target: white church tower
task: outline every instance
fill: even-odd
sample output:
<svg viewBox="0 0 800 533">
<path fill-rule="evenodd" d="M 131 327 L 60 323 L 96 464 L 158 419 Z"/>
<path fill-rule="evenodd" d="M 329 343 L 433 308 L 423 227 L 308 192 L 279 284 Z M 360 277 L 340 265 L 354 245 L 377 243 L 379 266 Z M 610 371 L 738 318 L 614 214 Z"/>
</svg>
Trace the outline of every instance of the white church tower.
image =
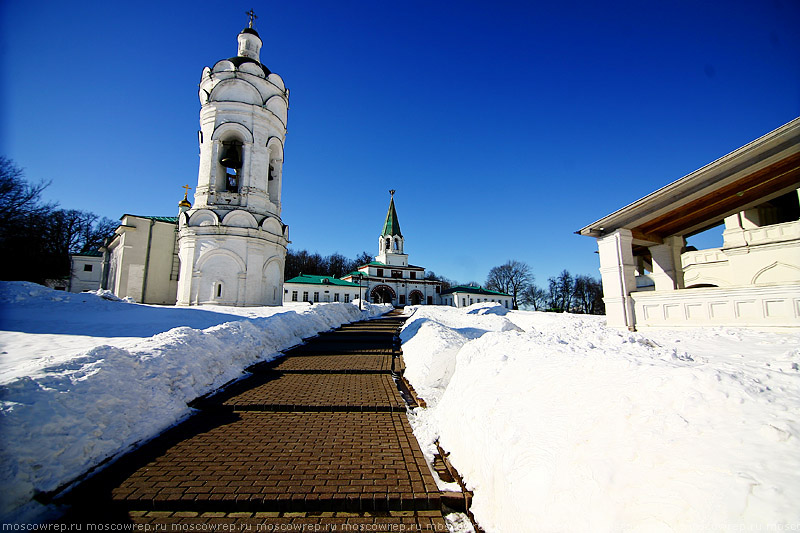
<svg viewBox="0 0 800 533">
<path fill-rule="evenodd" d="M 177 300 L 178 305 L 215 304 L 241 306 L 280 305 L 283 297 L 283 276 L 289 228 L 281 221 L 281 200 L 283 149 L 286 131 L 289 92 L 280 76 L 271 72 L 259 61 L 262 41 L 253 26 L 254 13 L 250 10 L 250 25 L 238 35 L 238 54 L 203 70 L 199 93 L 201 103 L 199 140 L 200 152 L 199 174 L 194 206 L 180 213 L 178 238 L 180 265 Z"/>
<path fill-rule="evenodd" d="M 379 253 L 375 258 L 376 261 L 389 266 L 408 266 L 408 254 L 404 254 L 404 239 L 400 230 L 394 199 L 395 190 L 390 190 L 391 200 L 383 230 L 379 239 Z"/>
</svg>

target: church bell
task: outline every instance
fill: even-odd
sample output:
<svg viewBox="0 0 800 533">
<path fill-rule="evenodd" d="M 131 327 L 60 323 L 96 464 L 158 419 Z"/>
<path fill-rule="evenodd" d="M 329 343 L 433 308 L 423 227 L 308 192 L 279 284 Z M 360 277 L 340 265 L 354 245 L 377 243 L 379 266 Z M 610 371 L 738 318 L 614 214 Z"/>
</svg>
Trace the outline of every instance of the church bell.
<svg viewBox="0 0 800 533">
<path fill-rule="evenodd" d="M 237 146 L 228 146 L 224 152 L 220 162 L 223 166 L 227 168 L 240 169 L 242 165 L 241 160 L 239 156 Z"/>
</svg>

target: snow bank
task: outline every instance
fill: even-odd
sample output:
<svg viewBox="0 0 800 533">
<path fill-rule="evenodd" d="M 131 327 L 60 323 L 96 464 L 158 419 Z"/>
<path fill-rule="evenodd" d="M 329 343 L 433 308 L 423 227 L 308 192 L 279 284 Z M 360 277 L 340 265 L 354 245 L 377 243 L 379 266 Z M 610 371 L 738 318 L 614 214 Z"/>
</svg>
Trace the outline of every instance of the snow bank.
<svg viewBox="0 0 800 533">
<path fill-rule="evenodd" d="M 429 403 L 429 409 L 416 409 L 410 420 L 427 454 L 437 436 L 476 497 L 472 509 L 480 525 L 488 532 L 548 531 L 684 531 L 798 527 L 800 492 L 800 335 L 755 332 L 737 329 L 703 329 L 631 334 L 606 328 L 604 318 L 514 311 L 502 317 L 519 327 L 484 324 L 485 333 L 466 340 L 458 333 L 468 321 L 487 317 L 453 309 L 419 308 L 401 336 L 409 380 Z M 442 361 L 428 353 L 426 346 L 431 346 Z"/>
<path fill-rule="evenodd" d="M 242 375 L 242 370 L 253 363 L 277 357 L 280 351 L 300 342 L 304 338 L 345 323 L 385 313 L 391 308 L 366 304 L 365 312 L 350 304 L 325 304 L 270 308 L 241 308 L 217 307 L 179 308 L 141 305 L 106 299 L 99 293 L 70 294 L 27 283 L 0 283 L 0 349 L 4 361 L 0 394 L 0 429 L 4 443 L 0 452 L 0 479 L 4 487 L 0 497 L 0 516 L 15 517 L 37 491 L 51 491 L 138 442 L 151 438 L 190 414 L 186 403 Z M 70 331 L 78 334 L 74 340 L 63 343 L 52 352 L 52 339 L 70 336 Z"/>
</svg>

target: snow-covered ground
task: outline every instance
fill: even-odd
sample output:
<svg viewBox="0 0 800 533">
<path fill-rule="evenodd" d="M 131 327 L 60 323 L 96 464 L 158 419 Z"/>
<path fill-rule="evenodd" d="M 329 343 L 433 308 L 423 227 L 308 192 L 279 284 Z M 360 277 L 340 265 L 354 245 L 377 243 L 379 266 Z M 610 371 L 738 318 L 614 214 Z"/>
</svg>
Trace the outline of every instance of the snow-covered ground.
<svg viewBox="0 0 800 533">
<path fill-rule="evenodd" d="M 475 495 L 472 510 L 479 524 L 488 532 L 560 531 L 800 531 L 800 333 L 766 333 L 734 328 L 662 330 L 635 334 L 606 328 L 604 317 L 512 311 L 490 304 L 477 304 L 469 308 L 415 307 L 401 335 L 408 379 L 428 405 L 410 414 L 415 433 L 429 458 L 437 438 Z"/>
<path fill-rule="evenodd" d="M 52 491 L 86 472 L 98 463 L 160 433 L 191 413 L 186 403 L 242 375 L 242 369 L 256 362 L 277 357 L 280 351 L 300 342 L 304 338 L 346 323 L 387 312 L 391 307 L 364 304 L 367 310 L 360 312 L 356 304 L 302 304 L 280 307 L 241 308 L 213 306 L 186 308 L 142 305 L 111 299 L 103 293 L 69 294 L 26 282 L 0 282 L 0 488 L 0 521 L 41 516 L 39 505 L 30 501 L 35 493 Z"/>
</svg>

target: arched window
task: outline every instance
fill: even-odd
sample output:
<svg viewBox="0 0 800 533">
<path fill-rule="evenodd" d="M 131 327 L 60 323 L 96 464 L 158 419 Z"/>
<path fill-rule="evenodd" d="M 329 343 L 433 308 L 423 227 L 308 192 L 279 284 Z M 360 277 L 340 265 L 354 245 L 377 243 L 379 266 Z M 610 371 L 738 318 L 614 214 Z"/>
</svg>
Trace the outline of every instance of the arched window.
<svg viewBox="0 0 800 533">
<path fill-rule="evenodd" d="M 225 174 L 225 181 L 223 190 L 230 192 L 239 192 L 240 187 L 241 170 L 243 165 L 242 158 L 242 143 L 239 141 L 223 141 L 220 162 Z"/>
</svg>

